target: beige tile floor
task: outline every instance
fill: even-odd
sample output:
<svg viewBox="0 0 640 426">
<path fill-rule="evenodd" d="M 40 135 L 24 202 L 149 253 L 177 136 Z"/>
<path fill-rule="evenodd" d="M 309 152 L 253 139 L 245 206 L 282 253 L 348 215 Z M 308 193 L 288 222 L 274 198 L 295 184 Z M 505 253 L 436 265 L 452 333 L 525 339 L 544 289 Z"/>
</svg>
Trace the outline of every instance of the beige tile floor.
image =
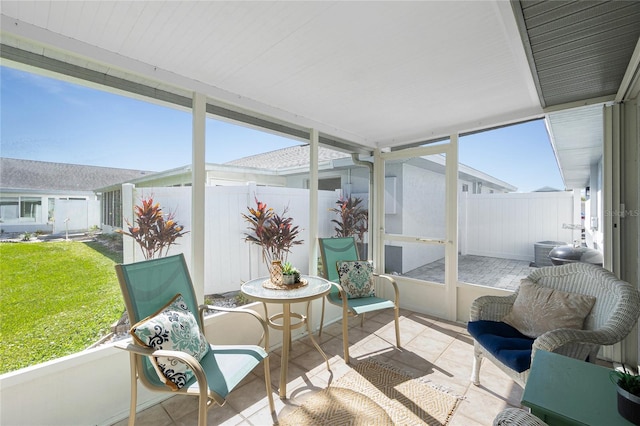
<svg viewBox="0 0 640 426">
<path fill-rule="evenodd" d="M 414 375 L 423 377 L 464 397 L 455 411 L 449 424 L 455 426 L 491 425 L 496 413 L 509 406 L 520 406 L 522 389 L 489 361 L 485 361 L 481 370 L 482 385 L 477 387 L 469 383 L 474 346 L 463 324 L 452 323 L 409 311 L 401 311 L 400 325 L 402 349 L 395 348 L 392 311 L 388 310 L 368 315 L 362 329 L 359 319 L 350 321 L 350 354 L 354 363 L 367 358 L 373 358 L 393 365 Z M 271 368 L 272 388 L 278 416 L 283 416 L 300 405 L 312 394 L 328 386 L 332 380 L 336 380 L 350 370 L 350 366 L 344 363 L 342 356 L 341 323 L 335 323 L 325 328 L 319 342 L 329 358 L 332 372 L 328 372 L 324 360 L 307 337 L 293 342 L 289 365 L 288 400 L 280 400 L 277 395 L 280 366 L 280 349 L 274 350 L 271 355 Z M 258 366 L 230 396 L 224 407 L 213 407 L 208 412 L 208 425 L 271 425 L 275 423 L 270 414 L 263 379 L 263 366 Z M 196 397 L 175 396 L 138 414 L 136 425 L 170 426 L 193 425 L 197 422 Z M 122 426 L 127 424 L 125 420 L 113 426 Z"/>
</svg>

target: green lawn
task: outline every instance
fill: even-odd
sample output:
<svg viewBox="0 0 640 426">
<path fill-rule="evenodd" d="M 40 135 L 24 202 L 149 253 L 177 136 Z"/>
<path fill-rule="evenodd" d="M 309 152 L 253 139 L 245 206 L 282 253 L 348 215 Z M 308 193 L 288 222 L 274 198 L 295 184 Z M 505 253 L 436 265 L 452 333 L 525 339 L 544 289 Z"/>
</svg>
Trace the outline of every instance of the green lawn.
<svg viewBox="0 0 640 426">
<path fill-rule="evenodd" d="M 124 306 L 113 264 L 121 261 L 121 254 L 112 252 L 98 242 L 44 242 L 40 243 L 1 243 L 0 249 L 0 374 L 74 353 L 85 349 L 109 333 L 111 324 L 119 318 L 124 310 Z"/>
</svg>

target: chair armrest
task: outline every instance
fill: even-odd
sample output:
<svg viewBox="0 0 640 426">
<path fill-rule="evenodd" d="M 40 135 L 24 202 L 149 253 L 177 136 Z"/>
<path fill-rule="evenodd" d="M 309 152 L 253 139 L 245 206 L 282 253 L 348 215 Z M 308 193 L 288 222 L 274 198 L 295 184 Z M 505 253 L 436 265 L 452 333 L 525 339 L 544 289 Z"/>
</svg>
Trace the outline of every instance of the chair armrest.
<svg viewBox="0 0 640 426">
<path fill-rule="evenodd" d="M 201 394 L 208 394 L 208 386 L 206 376 L 200 362 L 194 357 L 186 352 L 171 350 L 165 350 L 161 349 L 155 350 L 152 348 L 125 341 L 126 342 L 118 342 L 113 345 L 116 347 L 141 356 L 160 357 L 166 357 L 175 358 L 188 365 L 196 377 Z"/>
<path fill-rule="evenodd" d="M 343 300 L 348 300 L 347 294 L 343 287 L 339 284 L 334 282 L 330 282 L 332 285 L 336 287 L 340 295 L 340 299 Z"/>
<path fill-rule="evenodd" d="M 134 353 L 138 355 L 147 356 L 153 356 L 154 349 L 144 346 L 138 345 L 129 340 L 130 341 L 121 341 L 114 343 L 114 347 Z"/>
<path fill-rule="evenodd" d="M 595 345 L 610 345 L 619 341 L 618 334 L 604 328 L 596 330 L 581 330 L 575 329 L 563 328 L 547 332 L 540 336 L 534 341 L 533 347 L 534 351 L 539 349 L 552 352 L 566 345 L 573 343 L 579 343 Z"/>
<path fill-rule="evenodd" d="M 396 280 L 391 276 L 382 274 L 378 274 L 374 273 L 373 275 L 376 277 L 384 279 L 386 281 L 392 285 L 394 289 L 394 303 L 398 308 L 399 304 L 399 291 Z"/>
<path fill-rule="evenodd" d="M 264 340 L 264 347 L 266 352 L 269 352 L 269 334 L 268 325 L 265 319 L 261 315 L 254 311 L 249 309 L 230 308 L 220 307 L 213 305 L 199 305 L 199 312 L 201 319 L 202 324 L 204 325 L 204 313 L 206 310 L 210 310 L 223 312 L 245 314 L 251 315 L 253 317 L 261 324 L 263 330 L 262 335 L 258 342 L 259 346 Z"/>
<path fill-rule="evenodd" d="M 486 320 L 493 321 L 500 321 L 509 313 L 512 308 L 513 304 L 517 296 L 515 293 L 513 295 L 505 296 L 482 296 L 474 300 L 470 309 L 470 321 Z"/>
</svg>

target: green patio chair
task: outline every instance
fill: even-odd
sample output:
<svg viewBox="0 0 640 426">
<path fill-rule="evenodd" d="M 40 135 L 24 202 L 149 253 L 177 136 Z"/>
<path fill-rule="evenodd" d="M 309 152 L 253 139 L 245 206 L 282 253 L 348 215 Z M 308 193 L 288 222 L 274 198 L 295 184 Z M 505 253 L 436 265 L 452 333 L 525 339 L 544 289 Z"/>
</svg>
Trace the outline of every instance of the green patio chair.
<svg viewBox="0 0 640 426">
<path fill-rule="evenodd" d="M 260 315 L 252 311 L 202 305 L 198 306 L 189 272 L 183 254 L 128 264 L 116 264 L 116 270 L 132 328 L 133 342 L 119 342 L 116 346 L 129 352 L 131 373 L 131 395 L 129 425 L 135 425 L 137 398 L 137 377 L 149 390 L 199 396 L 198 426 L 207 425 L 207 409 L 215 403 L 222 405 L 231 391 L 258 365 L 263 362 L 266 389 L 272 415 L 275 416 L 274 404 L 272 396 L 268 353 L 269 345 L 267 324 Z M 263 333 L 259 343 L 264 342 L 264 346 L 248 345 L 214 345 L 207 343 L 203 333 L 204 312 L 208 309 L 249 314 L 256 318 L 262 327 Z M 151 329 L 149 342 L 161 335 L 166 336 L 161 348 L 153 344 L 146 345 L 144 333 Z M 152 321 L 165 320 L 167 334 L 157 332 Z M 186 366 L 191 370 L 179 376 L 184 380 L 173 379 L 179 374 L 170 375 Z M 181 342 L 179 333 L 190 327 L 192 331 L 186 338 L 183 333 Z M 181 314 L 178 329 L 173 326 L 176 316 Z M 183 351 L 174 349 L 177 347 L 190 348 Z M 198 348 L 195 354 L 190 351 L 192 347 Z"/>
<path fill-rule="evenodd" d="M 348 320 L 349 316 L 361 316 L 361 327 L 366 313 L 384 309 L 394 309 L 395 330 L 397 347 L 400 347 L 399 316 L 399 292 L 397 284 L 393 278 L 387 275 L 373 274 L 377 278 L 392 285 L 394 292 L 394 301 L 374 296 L 354 298 L 348 298 L 345 290 L 340 284 L 340 280 L 337 263 L 345 261 L 358 261 L 359 259 L 356 243 L 354 237 L 338 237 L 336 238 L 319 238 L 319 245 L 325 278 L 333 283 L 331 291 L 326 298 L 329 302 L 342 308 L 343 312 L 342 328 L 343 334 L 343 349 L 345 362 L 349 364 Z M 321 336 L 324 321 L 325 299 L 323 299 L 319 336 Z"/>
</svg>

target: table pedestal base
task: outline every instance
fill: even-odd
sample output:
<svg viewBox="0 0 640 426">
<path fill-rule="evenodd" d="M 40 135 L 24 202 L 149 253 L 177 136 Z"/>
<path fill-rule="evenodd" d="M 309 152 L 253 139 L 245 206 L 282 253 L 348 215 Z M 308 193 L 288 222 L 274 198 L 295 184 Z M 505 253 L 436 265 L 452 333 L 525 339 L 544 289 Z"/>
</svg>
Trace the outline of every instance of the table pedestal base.
<svg viewBox="0 0 640 426">
<path fill-rule="evenodd" d="M 296 312 L 291 312 L 290 307 L 291 303 L 283 303 L 283 312 L 269 316 L 266 303 L 263 304 L 268 322 L 271 327 L 275 329 L 283 332 L 280 382 L 279 395 L 281 399 L 286 399 L 286 390 L 288 370 L 288 361 L 291 342 L 291 331 L 297 329 L 306 325 L 308 336 L 315 347 L 325 360 L 327 366 L 327 370 L 331 371 L 329 362 L 326 355 L 314 338 L 309 323 L 308 319 L 310 315 L 310 301 L 307 301 L 306 316 Z M 292 317 L 299 321 L 292 323 Z M 282 319 L 282 324 L 275 322 Z"/>
</svg>

